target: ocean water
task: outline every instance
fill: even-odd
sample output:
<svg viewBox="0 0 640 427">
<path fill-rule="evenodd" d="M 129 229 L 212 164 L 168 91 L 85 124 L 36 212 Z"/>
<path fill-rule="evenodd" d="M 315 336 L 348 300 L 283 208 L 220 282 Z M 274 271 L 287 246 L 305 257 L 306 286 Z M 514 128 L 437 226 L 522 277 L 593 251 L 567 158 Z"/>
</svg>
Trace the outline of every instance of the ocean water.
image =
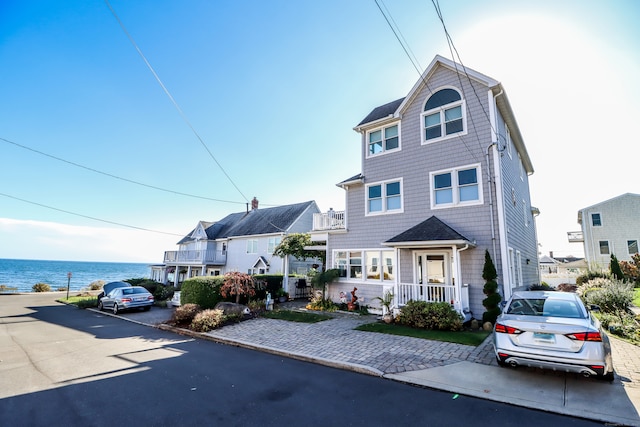
<svg viewBox="0 0 640 427">
<path fill-rule="evenodd" d="M 149 278 L 151 271 L 150 264 L 132 263 L 91 262 L 31 260 L 7 259 L 0 259 L 0 285 L 17 288 L 16 292 L 31 292 L 34 284 L 42 282 L 50 285 L 52 291 L 67 287 L 68 279 L 67 275 L 70 271 L 72 275 L 69 284 L 69 291 L 77 291 L 87 288 L 93 281 L 104 280 L 105 282 L 118 281 L 134 278 Z"/>
</svg>

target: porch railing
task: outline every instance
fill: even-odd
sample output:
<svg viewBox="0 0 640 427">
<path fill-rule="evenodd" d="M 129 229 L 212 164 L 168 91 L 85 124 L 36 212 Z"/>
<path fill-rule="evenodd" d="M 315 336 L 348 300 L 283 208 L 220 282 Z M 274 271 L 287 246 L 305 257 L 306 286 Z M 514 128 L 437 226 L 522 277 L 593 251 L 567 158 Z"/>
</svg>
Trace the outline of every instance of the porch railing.
<svg viewBox="0 0 640 427">
<path fill-rule="evenodd" d="M 341 229 L 345 229 L 345 211 L 334 211 L 330 210 L 330 211 L 323 213 L 313 213 L 313 230 L 316 231 L 328 230 Z"/>
<path fill-rule="evenodd" d="M 212 250 L 185 250 L 183 251 L 165 251 L 164 258 L 164 263 L 174 263 L 197 264 L 215 264 L 224 265 L 226 262 L 226 251 Z"/>
<path fill-rule="evenodd" d="M 446 302 L 451 304 L 455 304 L 459 303 L 459 296 L 455 286 L 449 285 L 400 283 L 398 286 L 399 294 L 397 297 L 397 304 L 400 306 L 406 305 L 409 300 L 432 302 Z"/>
</svg>

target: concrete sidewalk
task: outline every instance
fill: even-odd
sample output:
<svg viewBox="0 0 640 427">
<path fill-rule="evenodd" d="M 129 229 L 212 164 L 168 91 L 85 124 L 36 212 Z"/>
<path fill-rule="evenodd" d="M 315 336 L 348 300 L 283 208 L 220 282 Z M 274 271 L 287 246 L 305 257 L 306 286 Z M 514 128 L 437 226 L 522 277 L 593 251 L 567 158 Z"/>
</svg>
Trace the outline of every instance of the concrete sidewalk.
<svg viewBox="0 0 640 427">
<path fill-rule="evenodd" d="M 613 383 L 584 378 L 573 374 L 550 372 L 521 368 L 517 369 L 501 368 L 496 365 L 489 337 L 483 344 L 477 347 L 353 330 L 358 325 L 375 321 L 376 317 L 337 313 L 333 319 L 313 324 L 306 324 L 263 318 L 249 320 L 203 334 L 180 330 L 178 332 L 232 345 L 254 349 L 284 356 L 382 377 L 400 382 L 546 411 L 621 425 L 640 426 L 640 348 L 612 337 L 613 358 L 616 375 Z M 121 317 L 147 325 L 171 329 L 162 323 L 170 318 L 173 310 L 153 307 L 149 312 L 123 313 Z"/>
</svg>

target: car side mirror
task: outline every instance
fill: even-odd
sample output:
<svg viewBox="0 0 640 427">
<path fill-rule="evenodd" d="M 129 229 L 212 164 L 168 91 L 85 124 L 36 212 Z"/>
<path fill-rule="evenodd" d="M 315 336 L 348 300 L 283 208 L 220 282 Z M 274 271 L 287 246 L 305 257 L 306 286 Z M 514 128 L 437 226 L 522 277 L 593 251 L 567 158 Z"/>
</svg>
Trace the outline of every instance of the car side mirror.
<svg viewBox="0 0 640 427">
<path fill-rule="evenodd" d="M 595 304 L 591 304 L 589 308 L 590 312 L 591 311 L 599 312 L 600 310 L 600 306 Z"/>
</svg>

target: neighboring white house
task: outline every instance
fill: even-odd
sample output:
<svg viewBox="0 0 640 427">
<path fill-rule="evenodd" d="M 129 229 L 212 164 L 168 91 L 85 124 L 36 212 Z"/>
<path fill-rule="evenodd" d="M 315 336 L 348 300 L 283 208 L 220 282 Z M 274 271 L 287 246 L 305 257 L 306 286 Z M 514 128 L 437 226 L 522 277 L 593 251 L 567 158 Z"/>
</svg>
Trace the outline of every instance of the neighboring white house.
<svg viewBox="0 0 640 427">
<path fill-rule="evenodd" d="M 631 256 L 639 252 L 638 246 L 640 239 L 640 194 L 627 193 L 582 209 L 578 213 L 578 222 L 581 226 L 585 257 L 589 268 L 593 270 L 608 270 L 611 256 L 613 253 L 619 261 L 631 261 Z"/>
<path fill-rule="evenodd" d="M 329 296 L 335 301 L 357 287 L 357 297 L 371 307 L 379 306 L 375 299 L 389 289 L 395 294 L 393 306 L 400 307 L 410 300 L 447 301 L 464 314 L 480 318 L 483 312 L 483 270 L 485 250 L 489 251 L 498 272 L 500 291 L 506 299 L 514 290 L 540 283 L 535 222 L 538 210 L 531 206 L 528 176 L 533 173 L 533 167 L 504 88 L 498 81 L 437 55 L 406 96 L 374 109 L 353 129 L 360 134 L 361 155 L 353 164 L 361 164 L 362 171 L 336 185 L 345 190 L 346 210 L 315 215 L 313 239 L 327 241 L 327 266 L 339 269 L 342 276 L 329 287 Z"/>
<path fill-rule="evenodd" d="M 287 273 L 296 273 L 305 274 L 313 262 L 299 261 L 292 257 L 286 260 L 272 254 L 282 239 L 286 234 L 309 232 L 312 228 L 314 214 L 321 212 L 314 201 L 262 209 L 258 209 L 258 202 L 254 197 L 251 210 L 231 214 L 216 222 L 200 221 L 193 230 L 177 243 L 179 247 L 177 251 L 166 251 L 164 255 L 164 264 L 152 266 L 152 279 L 162 283 L 178 285 L 188 278 L 205 275 L 209 276 L 222 275 L 231 271 L 239 271 L 251 274 L 284 274 L 287 265 Z"/>
</svg>

